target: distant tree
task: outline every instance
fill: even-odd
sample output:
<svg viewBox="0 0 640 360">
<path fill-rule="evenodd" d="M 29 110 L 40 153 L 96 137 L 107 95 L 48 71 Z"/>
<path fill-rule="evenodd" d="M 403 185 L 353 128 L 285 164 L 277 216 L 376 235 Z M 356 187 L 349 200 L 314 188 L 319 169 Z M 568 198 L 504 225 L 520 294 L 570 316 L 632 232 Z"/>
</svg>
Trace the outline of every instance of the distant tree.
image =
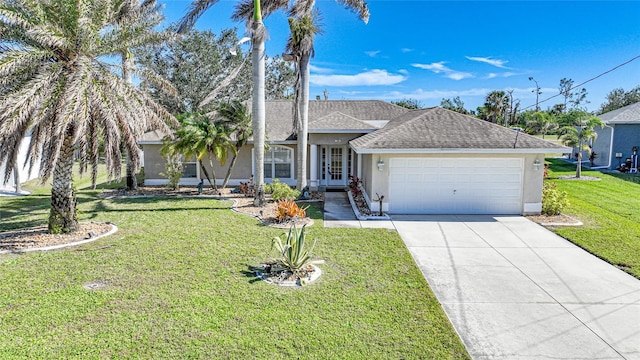
<svg viewBox="0 0 640 360">
<path fill-rule="evenodd" d="M 457 96 L 453 99 L 443 98 L 440 103 L 440 107 L 453 111 L 460 113 L 469 115 L 473 115 L 473 111 L 467 110 L 464 106 L 464 102 L 459 98 L 461 97 Z"/>
<path fill-rule="evenodd" d="M 422 104 L 417 100 L 416 99 L 412 99 L 406 98 L 408 99 L 404 99 L 395 101 L 391 101 L 391 103 L 405 108 L 414 110 L 423 108 Z"/>
<path fill-rule="evenodd" d="M 576 89 L 573 88 L 574 84 L 574 80 L 567 78 L 561 78 L 559 86 L 559 91 L 563 98 L 563 104 L 559 104 L 555 105 L 560 112 L 563 113 L 573 108 L 573 109 L 578 108 L 581 104 L 586 103 L 587 92 L 586 88 Z"/>
<path fill-rule="evenodd" d="M 601 128 L 605 125 L 599 118 L 595 117 L 588 113 L 583 111 L 573 111 L 576 118 L 577 126 L 566 126 L 560 129 L 561 136 L 560 139 L 566 146 L 577 148 L 577 157 L 576 178 L 580 178 L 581 176 L 582 151 L 585 150 L 591 155 L 591 148 L 590 143 L 597 138 L 596 126 Z"/>
<path fill-rule="evenodd" d="M 495 123 L 499 123 L 501 120 L 504 121 L 504 115 L 508 108 L 509 110 L 509 104 L 510 100 L 505 91 L 499 90 L 494 90 L 487 94 L 484 105 L 478 108 L 478 117 L 484 120 L 489 121 Z"/>
<path fill-rule="evenodd" d="M 542 111 L 530 111 L 522 114 L 522 116 L 526 122 L 526 129 L 527 133 L 535 135 L 536 134 L 541 134 L 544 140 L 545 135 L 559 128 L 555 117 L 548 112 Z"/>
<path fill-rule="evenodd" d="M 248 55 L 237 49 L 238 37 L 235 29 L 225 29 L 217 35 L 209 31 L 191 30 L 172 40 L 155 47 L 147 47 L 137 52 L 139 64 L 165 77 L 178 91 L 179 98 L 166 96 L 154 84 L 144 83 L 159 101 L 174 114 L 199 111 L 213 111 L 219 103 L 234 100 L 244 101 L 250 99 L 252 90 L 251 63 L 245 59 Z M 271 99 L 285 99 L 291 93 L 294 77 L 292 67 L 277 56 L 266 61 L 266 98 Z M 230 74 L 240 65 L 244 71 L 240 71 L 227 86 L 219 90 L 215 97 L 202 107 L 200 105 L 208 96 Z"/>
<path fill-rule="evenodd" d="M 625 106 L 640 102 L 640 85 L 626 92 L 621 88 L 617 88 L 608 93 L 606 97 L 606 102 L 602 104 L 597 114 L 601 114 L 621 108 Z"/>
</svg>

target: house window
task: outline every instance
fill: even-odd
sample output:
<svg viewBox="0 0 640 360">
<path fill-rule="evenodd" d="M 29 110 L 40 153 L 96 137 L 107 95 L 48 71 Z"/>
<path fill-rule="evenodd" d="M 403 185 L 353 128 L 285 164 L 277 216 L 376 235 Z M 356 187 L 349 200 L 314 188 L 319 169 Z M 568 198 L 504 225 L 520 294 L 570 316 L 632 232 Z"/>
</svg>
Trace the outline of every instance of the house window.
<svg viewBox="0 0 640 360">
<path fill-rule="evenodd" d="M 197 160 L 193 157 L 189 159 L 188 160 L 183 157 L 181 160 L 182 161 L 183 169 L 183 173 L 182 178 L 196 178 L 198 177 L 197 164 Z"/>
<path fill-rule="evenodd" d="M 284 179 L 292 178 L 293 150 L 289 148 L 281 146 L 271 146 L 268 151 L 265 151 L 264 162 L 264 177 L 274 179 L 272 178 Z"/>
</svg>

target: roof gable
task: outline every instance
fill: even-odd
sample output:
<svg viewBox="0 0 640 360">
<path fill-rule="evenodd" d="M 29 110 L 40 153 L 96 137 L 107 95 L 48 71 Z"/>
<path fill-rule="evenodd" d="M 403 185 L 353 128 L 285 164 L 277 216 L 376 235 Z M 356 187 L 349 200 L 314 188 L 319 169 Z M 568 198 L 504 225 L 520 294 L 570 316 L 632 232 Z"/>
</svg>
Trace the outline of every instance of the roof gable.
<svg viewBox="0 0 640 360">
<path fill-rule="evenodd" d="M 615 110 L 602 114 L 598 116 L 602 121 L 608 124 L 640 124 L 640 101 Z"/>
<path fill-rule="evenodd" d="M 344 131 L 354 130 L 361 131 L 368 131 L 377 129 L 376 127 L 359 120 L 352 116 L 347 115 L 340 112 L 333 112 L 320 118 L 309 122 L 308 126 L 310 131 L 318 132 L 327 131 L 337 131 L 335 130 Z"/>
<path fill-rule="evenodd" d="M 373 133 L 365 135 L 351 141 L 350 143 L 355 150 L 361 152 L 369 151 L 414 150 L 426 150 L 431 149 L 438 150 L 447 149 L 506 150 L 541 149 L 555 151 L 561 151 L 567 149 L 554 143 L 544 140 L 492 123 L 445 109 L 436 107 L 428 109 L 410 111 L 392 120 L 383 128 Z"/>
</svg>

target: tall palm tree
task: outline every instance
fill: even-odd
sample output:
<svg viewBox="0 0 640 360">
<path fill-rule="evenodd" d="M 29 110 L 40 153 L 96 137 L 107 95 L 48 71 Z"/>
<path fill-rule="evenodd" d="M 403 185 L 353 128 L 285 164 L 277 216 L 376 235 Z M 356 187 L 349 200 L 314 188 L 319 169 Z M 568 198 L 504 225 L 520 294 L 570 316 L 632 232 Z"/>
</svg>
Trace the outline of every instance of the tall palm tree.
<svg viewBox="0 0 640 360">
<path fill-rule="evenodd" d="M 292 5 L 289 10 L 289 22 L 291 33 L 287 46 L 296 64 L 296 82 L 294 94 L 294 128 L 297 132 L 298 150 L 297 173 L 297 188 L 301 190 L 307 185 L 307 177 L 306 173 L 307 163 L 308 113 L 309 103 L 309 62 L 314 53 L 313 43 L 315 35 L 322 31 L 314 24 L 318 18 L 318 12 L 314 10 L 315 0 L 292 0 Z M 361 20 L 367 23 L 369 18 L 369 12 L 366 1 L 361 0 L 336 0 L 350 10 L 357 13 Z"/>
<path fill-rule="evenodd" d="M 298 155 L 296 169 L 297 187 L 300 191 L 307 186 L 306 161 L 307 157 L 309 90 L 309 83 L 310 73 L 309 66 L 310 58 L 314 56 L 314 38 L 316 34 L 321 33 L 321 31 L 316 25 L 318 17 L 317 11 L 310 15 L 304 15 L 301 17 L 289 17 L 290 36 L 287 45 L 287 49 L 290 53 L 289 55 L 295 63 L 296 77 L 294 88 L 293 123 L 294 130 L 297 134 L 297 139 Z"/>
<path fill-rule="evenodd" d="M 583 112 L 584 116 L 579 122 L 579 126 L 567 126 L 562 128 L 561 131 L 562 135 L 559 139 L 567 146 L 577 148 L 577 157 L 576 178 L 580 178 L 581 176 L 582 151 L 584 150 L 591 154 L 590 142 L 594 141 L 597 137 L 596 127 L 604 128 L 604 123 L 599 118 L 591 116 Z"/>
<path fill-rule="evenodd" d="M 252 75 L 253 79 L 252 108 L 254 147 L 255 154 L 254 163 L 255 172 L 254 177 L 255 196 L 254 204 L 261 207 L 264 203 L 264 163 L 265 123 L 265 29 L 262 19 L 280 8 L 286 7 L 288 0 L 246 0 L 239 2 L 233 15 L 232 19 L 246 21 L 251 31 L 252 53 Z M 212 6 L 219 2 L 219 0 L 194 0 L 190 8 L 179 24 L 179 32 L 183 32 L 191 28 L 202 14 Z"/>
<path fill-rule="evenodd" d="M 251 114 L 247 106 L 243 103 L 237 100 L 233 100 L 230 102 L 220 104 L 217 109 L 218 122 L 235 141 L 235 151 L 229 165 L 228 170 L 223 182 L 222 186 L 223 190 L 227 185 L 241 149 L 247 142 L 252 133 L 251 124 Z"/>
<path fill-rule="evenodd" d="M 78 154 L 81 173 L 91 164 L 92 180 L 95 185 L 97 175 L 99 138 L 104 140 L 104 154 L 109 175 L 118 179 L 121 171 L 121 143 L 131 153 L 134 166 L 139 166 L 137 140 L 146 130 L 155 128 L 170 132 L 168 124 L 175 124 L 175 118 L 139 89 L 124 81 L 117 73 L 118 67 L 106 61 L 105 57 L 120 54 L 125 50 L 157 41 L 157 37 L 144 31 L 154 19 L 150 18 L 116 24 L 115 14 L 123 2 L 99 0 L 76 1 L 60 0 L 39 1 L 35 0 L 2 0 L 0 6 L 0 86 L 3 90 L 0 102 L 0 163 L 6 162 L 9 170 L 15 166 L 19 141 L 30 131 L 32 135 L 27 157 L 31 168 L 36 161 L 40 161 L 40 178 L 43 183 L 52 176 L 51 204 L 49 232 L 71 232 L 77 230 L 76 198 L 72 184 L 72 172 L 74 153 Z M 163 82 L 158 78 L 152 80 L 156 83 Z M 7 170 L 5 182 L 11 174 Z"/>
</svg>

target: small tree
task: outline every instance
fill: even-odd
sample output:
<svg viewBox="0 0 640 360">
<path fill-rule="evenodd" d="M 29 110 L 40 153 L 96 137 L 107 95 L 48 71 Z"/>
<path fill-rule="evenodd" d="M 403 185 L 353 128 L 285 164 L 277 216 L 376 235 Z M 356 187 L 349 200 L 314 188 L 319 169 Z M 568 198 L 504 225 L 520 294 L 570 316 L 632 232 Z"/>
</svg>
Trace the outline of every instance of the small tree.
<svg viewBox="0 0 640 360">
<path fill-rule="evenodd" d="M 560 140 L 566 145 L 577 149 L 577 158 L 576 179 L 581 177 L 582 150 L 584 150 L 591 154 L 591 150 L 590 143 L 597 138 L 596 127 L 604 128 L 604 123 L 598 118 L 592 116 L 586 112 L 582 112 L 582 117 L 578 121 L 578 126 L 566 126 L 561 129 L 562 136 L 561 134 Z"/>
</svg>

